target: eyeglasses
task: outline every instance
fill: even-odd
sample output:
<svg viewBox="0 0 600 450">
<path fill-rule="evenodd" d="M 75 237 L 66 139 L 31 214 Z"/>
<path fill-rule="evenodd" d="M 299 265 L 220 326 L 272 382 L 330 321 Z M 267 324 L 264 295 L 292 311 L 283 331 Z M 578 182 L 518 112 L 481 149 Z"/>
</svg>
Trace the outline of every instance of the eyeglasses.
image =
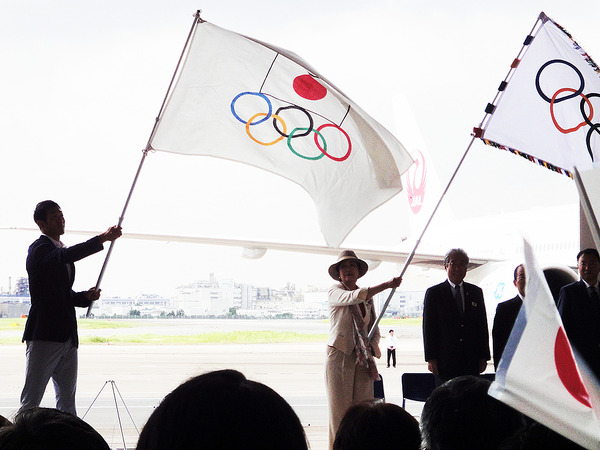
<svg viewBox="0 0 600 450">
<path fill-rule="evenodd" d="M 447 263 L 448 266 L 459 267 L 466 267 L 468 264 L 468 262 L 464 261 L 451 260 L 449 263 Z"/>
</svg>

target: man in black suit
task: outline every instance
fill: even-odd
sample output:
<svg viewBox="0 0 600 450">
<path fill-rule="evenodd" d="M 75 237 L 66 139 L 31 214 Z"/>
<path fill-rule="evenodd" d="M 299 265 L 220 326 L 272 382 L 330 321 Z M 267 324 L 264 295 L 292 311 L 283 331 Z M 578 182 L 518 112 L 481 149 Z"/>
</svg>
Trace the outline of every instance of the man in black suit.
<svg viewBox="0 0 600 450">
<path fill-rule="evenodd" d="M 31 407 L 39 406 L 49 379 L 52 378 L 54 384 L 57 409 L 76 415 L 75 398 L 77 371 L 77 355 L 78 339 L 75 306 L 87 307 L 100 296 L 100 290 L 95 288 L 76 293 L 72 289 L 75 273 L 75 267 L 73 263 L 103 249 L 103 243 L 117 239 L 121 234 L 121 228 L 115 226 L 83 243 L 68 248 L 59 240 L 65 229 L 65 221 L 59 205 L 52 201 L 48 200 L 38 203 L 34 212 L 34 220 L 43 234 L 29 248 L 26 264 L 28 274 L 31 299 L 31 305 L 22 340 L 26 342 L 26 376 L 25 383 L 21 396 L 21 411 Z"/>
<path fill-rule="evenodd" d="M 497 307 L 492 330 L 493 350 L 494 368 L 496 370 L 513 327 L 522 305 L 525 291 L 526 280 L 524 266 L 521 264 L 514 269 L 514 278 L 513 282 L 518 292 L 517 296 L 509 300 L 499 303 Z"/>
<path fill-rule="evenodd" d="M 466 275 L 469 258 L 463 249 L 452 249 L 445 256 L 444 265 L 448 278 L 445 282 L 429 288 L 425 293 L 423 316 L 423 331 L 425 359 L 428 363 L 428 370 L 435 374 L 437 383 L 444 382 L 461 375 L 478 375 L 484 371 L 490 358 L 489 338 L 483 292 L 479 287 L 463 281 Z"/>
<path fill-rule="evenodd" d="M 585 361 L 598 380 L 600 380 L 600 306 L 598 286 L 598 279 L 600 271 L 600 256 L 596 249 L 591 248 L 580 251 L 577 256 L 578 268 L 581 280 L 567 285 L 561 289 L 557 306 L 568 338 L 571 344 Z"/>
</svg>

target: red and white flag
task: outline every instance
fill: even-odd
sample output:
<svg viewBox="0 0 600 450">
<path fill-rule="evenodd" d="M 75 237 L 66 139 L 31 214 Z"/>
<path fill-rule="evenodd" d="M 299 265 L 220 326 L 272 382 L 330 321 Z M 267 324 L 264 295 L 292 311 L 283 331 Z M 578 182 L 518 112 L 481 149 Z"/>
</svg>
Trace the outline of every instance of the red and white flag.
<svg viewBox="0 0 600 450">
<path fill-rule="evenodd" d="M 559 314 L 541 269 L 534 257 L 531 246 L 525 240 L 525 270 L 527 277 L 526 292 L 524 302 L 498 367 L 495 382 L 490 386 L 489 394 L 582 446 L 589 449 L 600 449 L 600 406 L 596 382 L 589 373 L 577 364 L 564 330 Z"/>
<path fill-rule="evenodd" d="M 499 94 L 495 105 L 489 105 L 487 110 L 490 114 L 479 132 L 482 139 L 486 144 L 510 151 L 559 172 L 572 176 L 573 167 L 577 167 L 581 171 L 600 166 L 600 69 L 592 59 L 567 31 L 541 12 L 537 30 L 526 40 L 522 58 L 514 61 L 508 77 L 501 85 Z"/>
<path fill-rule="evenodd" d="M 306 190 L 315 202 L 322 232 L 328 245 L 338 247 L 347 235 L 366 215 L 402 190 L 401 176 L 412 164 L 411 157 L 395 137 L 298 56 L 290 52 L 220 28 L 201 20 L 195 29 L 183 67 L 150 143 L 153 150 L 193 155 L 205 155 L 242 162 L 274 173 L 296 182 Z"/>
</svg>

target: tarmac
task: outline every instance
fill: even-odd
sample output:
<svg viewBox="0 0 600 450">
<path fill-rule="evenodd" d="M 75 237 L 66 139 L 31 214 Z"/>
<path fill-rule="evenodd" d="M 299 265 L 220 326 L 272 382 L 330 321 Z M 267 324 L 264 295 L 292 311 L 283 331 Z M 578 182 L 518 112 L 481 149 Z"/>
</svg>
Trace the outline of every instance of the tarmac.
<svg viewBox="0 0 600 450">
<path fill-rule="evenodd" d="M 139 433 L 147 419 L 163 397 L 185 380 L 198 374 L 226 368 L 239 370 L 249 379 L 264 383 L 282 395 L 292 406 L 302 422 L 312 450 L 326 450 L 328 446 L 328 414 L 324 380 L 325 342 L 311 343 L 166 345 L 112 345 L 108 344 L 82 345 L 79 350 L 79 372 L 77 398 L 78 415 L 100 432 L 113 449 L 134 449 Z M 387 368 L 383 356 L 377 365 L 384 379 L 385 401 L 402 405 L 401 374 L 405 372 L 425 372 L 427 367 L 423 357 L 419 326 L 406 330 L 393 326 L 399 336 L 397 353 L 398 363 L 396 368 Z M 0 414 L 10 419 L 17 411 L 24 378 L 25 344 L 1 346 L 2 364 L 0 368 Z M 182 321 L 172 320 L 165 323 L 165 329 L 152 329 L 156 334 L 164 334 L 166 329 L 175 334 L 185 334 L 188 327 L 196 330 L 216 327 L 222 330 L 232 328 L 271 329 L 301 330 L 320 333 L 329 326 L 320 322 L 302 321 Z M 54 407 L 53 385 L 49 383 L 41 406 Z M 423 403 L 407 401 L 406 409 L 419 419 Z M 110 333 L 115 334 L 123 331 L 112 329 Z"/>
</svg>

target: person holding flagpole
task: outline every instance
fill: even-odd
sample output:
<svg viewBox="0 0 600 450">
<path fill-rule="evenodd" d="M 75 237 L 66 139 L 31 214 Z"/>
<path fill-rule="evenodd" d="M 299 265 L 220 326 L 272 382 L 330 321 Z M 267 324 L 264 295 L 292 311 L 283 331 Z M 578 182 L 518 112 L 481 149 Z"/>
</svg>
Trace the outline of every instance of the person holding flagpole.
<svg viewBox="0 0 600 450">
<path fill-rule="evenodd" d="M 373 287 L 359 288 L 356 281 L 368 272 L 368 264 L 357 257 L 353 250 L 344 250 L 340 254 L 336 262 L 330 266 L 328 272 L 331 277 L 338 282 L 329 289 L 328 298 L 330 325 L 325 376 L 329 407 L 329 447 L 332 448 L 339 425 L 346 411 L 354 404 L 374 399 L 374 381 L 380 379 L 374 358 L 381 358 L 381 352 L 379 347 L 380 335 L 378 328 L 369 342 L 367 336 L 376 319 L 376 314 L 373 302 L 373 296 L 387 289 L 398 287 L 402 280 L 400 276 Z"/>
<path fill-rule="evenodd" d="M 61 209 L 57 203 L 47 199 L 37 204 L 33 218 L 43 234 L 30 245 L 26 261 L 31 299 L 31 305 L 22 339 L 26 344 L 26 359 L 25 384 L 22 391 L 20 411 L 39 406 L 44 394 L 48 381 L 52 378 L 55 387 L 56 409 L 76 415 L 75 398 L 78 362 L 77 356 L 78 338 L 75 306 L 87 307 L 100 296 L 100 289 L 93 288 L 82 292 L 76 292 L 72 290 L 75 274 L 75 262 L 102 250 L 104 242 L 113 241 L 122 235 L 121 226 L 110 227 L 107 231 L 84 242 L 67 248 L 60 240 L 65 231 L 65 220 Z"/>
</svg>

